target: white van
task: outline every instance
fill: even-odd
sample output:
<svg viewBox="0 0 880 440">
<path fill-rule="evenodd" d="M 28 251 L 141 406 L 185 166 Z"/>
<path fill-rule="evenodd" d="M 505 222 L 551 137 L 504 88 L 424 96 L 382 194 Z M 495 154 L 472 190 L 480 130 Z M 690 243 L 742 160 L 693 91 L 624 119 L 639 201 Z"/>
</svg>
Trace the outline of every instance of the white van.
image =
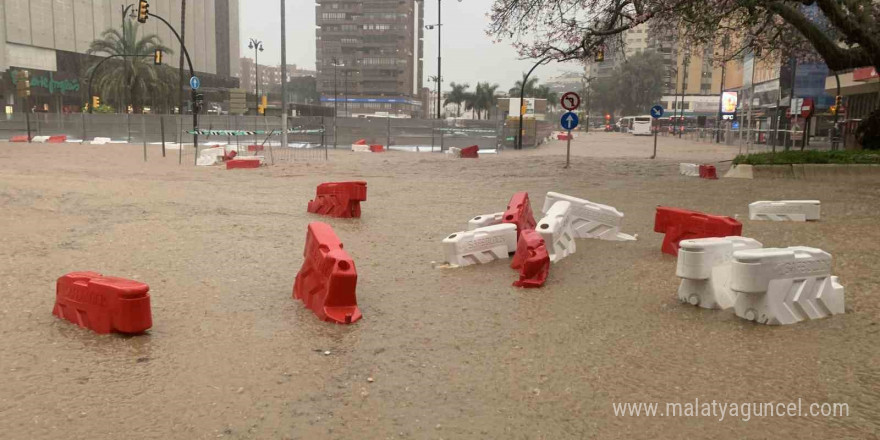
<svg viewBox="0 0 880 440">
<path fill-rule="evenodd" d="M 637 136 L 640 135 L 652 135 L 652 117 L 648 115 L 649 116 L 638 116 L 633 119 L 632 126 L 632 134 Z"/>
</svg>

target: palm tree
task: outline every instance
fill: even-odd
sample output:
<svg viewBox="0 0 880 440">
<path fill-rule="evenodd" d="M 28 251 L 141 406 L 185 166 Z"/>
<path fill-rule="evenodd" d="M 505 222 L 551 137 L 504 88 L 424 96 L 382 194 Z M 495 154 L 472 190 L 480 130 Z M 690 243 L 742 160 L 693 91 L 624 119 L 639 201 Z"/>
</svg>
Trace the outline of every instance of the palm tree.
<svg viewBox="0 0 880 440">
<path fill-rule="evenodd" d="M 559 98 L 558 94 L 550 89 L 550 87 L 546 85 L 539 85 L 535 91 L 535 97 L 547 100 L 548 108 L 553 109 L 555 108 Z"/>
<path fill-rule="evenodd" d="M 467 93 L 465 98 L 466 110 L 470 110 L 475 114 L 477 119 L 481 119 L 485 110 L 487 119 L 491 110 L 497 103 L 497 98 L 495 94 L 499 86 L 496 84 L 491 85 L 487 82 L 483 83 L 478 83 L 474 92 L 472 93 Z"/>
<path fill-rule="evenodd" d="M 109 29 L 103 32 L 100 39 L 92 41 L 87 54 L 98 54 L 106 56 L 119 55 L 146 55 L 144 56 L 127 56 L 107 61 L 96 74 L 94 90 L 106 97 L 116 100 L 116 108 L 120 108 L 127 93 L 133 112 L 142 112 L 147 101 L 154 105 L 169 104 L 176 89 L 177 74 L 168 66 L 154 66 L 152 57 L 157 50 L 171 54 L 170 49 L 162 44 L 158 36 L 154 34 L 146 35 L 139 39 L 137 35 L 139 26 L 132 22 L 121 32 L 117 29 Z M 85 76 L 89 77 L 100 61 L 100 59 L 87 69 Z"/>
<path fill-rule="evenodd" d="M 449 104 L 457 104 L 457 111 L 456 116 L 461 116 L 461 107 L 462 103 L 466 102 L 467 96 L 470 94 L 465 91 L 469 88 L 469 84 L 458 84 L 454 82 L 449 84 L 452 89 L 448 94 L 444 102 L 444 107 Z"/>
<path fill-rule="evenodd" d="M 536 76 L 527 81 L 525 87 L 524 92 L 524 96 L 534 95 L 536 91 L 537 84 L 539 80 Z M 523 82 L 525 79 L 525 74 L 523 74 L 523 80 L 518 80 L 514 85 L 509 91 L 510 96 L 519 98 Z"/>
</svg>

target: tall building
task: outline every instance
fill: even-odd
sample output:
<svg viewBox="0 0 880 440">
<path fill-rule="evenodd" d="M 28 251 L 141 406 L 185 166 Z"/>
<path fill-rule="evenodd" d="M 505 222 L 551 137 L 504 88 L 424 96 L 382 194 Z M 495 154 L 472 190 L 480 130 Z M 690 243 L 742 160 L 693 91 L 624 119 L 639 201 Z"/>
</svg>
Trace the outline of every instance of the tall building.
<svg viewBox="0 0 880 440">
<path fill-rule="evenodd" d="M 123 24 L 138 23 L 132 18 L 138 3 L 130 0 L 0 0 L 0 89 L 5 105 L 19 111 L 21 106 L 16 104 L 15 88 L 12 82 L 12 72 L 26 69 L 31 75 L 31 104 L 39 110 L 52 112 L 78 111 L 87 99 L 86 85 L 82 78 L 83 72 L 97 59 L 86 54 L 91 42 L 102 37 L 104 30 L 122 28 Z M 207 90 L 236 87 L 239 68 L 239 0 L 188 0 L 186 12 L 185 43 L 192 59 L 194 69 Z M 177 57 L 181 52 L 179 43 L 171 31 L 157 19 L 151 19 L 138 27 L 140 35 L 157 34 L 164 45 L 172 49 L 174 54 L 165 58 L 165 63 L 177 68 Z M 181 8 L 179 0 L 150 0 L 150 12 L 163 17 L 179 32 Z M 134 7 L 123 17 L 125 7 L 133 3 Z"/>
<path fill-rule="evenodd" d="M 320 0 L 316 5 L 316 48 L 317 86 L 323 105 L 335 107 L 340 115 L 384 115 L 396 117 L 416 117 L 422 114 L 422 99 L 423 9 L 421 0 Z"/>
</svg>

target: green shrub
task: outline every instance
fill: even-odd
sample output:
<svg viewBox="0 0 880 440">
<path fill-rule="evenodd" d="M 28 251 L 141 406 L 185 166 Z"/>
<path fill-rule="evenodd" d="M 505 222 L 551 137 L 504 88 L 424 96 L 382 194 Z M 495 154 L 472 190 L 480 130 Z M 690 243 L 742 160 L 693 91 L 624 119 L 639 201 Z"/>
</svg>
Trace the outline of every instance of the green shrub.
<svg viewBox="0 0 880 440">
<path fill-rule="evenodd" d="M 746 155 L 738 155 L 732 163 L 736 164 L 765 165 L 804 164 L 880 164 L 880 151 L 854 150 L 822 151 L 809 151 L 786 151 L 774 153 L 761 153 Z"/>
</svg>

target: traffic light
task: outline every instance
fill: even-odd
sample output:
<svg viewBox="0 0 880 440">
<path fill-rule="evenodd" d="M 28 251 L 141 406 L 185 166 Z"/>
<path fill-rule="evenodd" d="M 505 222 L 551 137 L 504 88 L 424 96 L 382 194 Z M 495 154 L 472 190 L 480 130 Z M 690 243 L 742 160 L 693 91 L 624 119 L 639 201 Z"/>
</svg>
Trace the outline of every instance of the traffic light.
<svg viewBox="0 0 880 440">
<path fill-rule="evenodd" d="M 597 47 L 597 52 L 596 50 L 594 61 L 597 62 L 603 62 L 605 58 L 604 50 L 604 46 L 599 46 L 601 47 Z"/>
<path fill-rule="evenodd" d="M 154 65 L 162 65 L 163 54 L 161 50 L 155 50 L 154 57 Z"/>
<path fill-rule="evenodd" d="M 149 15 L 149 4 L 147 0 L 139 0 L 138 7 L 137 21 L 144 24 L 147 20 Z"/>
<path fill-rule="evenodd" d="M 520 115 L 525 115 L 527 111 L 527 107 L 526 104 L 522 104 L 520 109 L 521 111 Z"/>
<path fill-rule="evenodd" d="M 609 114 L 605 114 L 605 117 L 606 121 L 610 121 L 611 117 L 611 115 Z"/>
<path fill-rule="evenodd" d="M 262 95 L 261 98 L 261 104 L 264 109 L 268 106 L 267 96 L 266 95 Z"/>
<path fill-rule="evenodd" d="M 835 102 L 834 106 L 839 108 L 842 104 L 842 96 L 838 95 L 835 98 Z"/>
<path fill-rule="evenodd" d="M 29 71 L 16 71 L 16 87 L 17 93 L 19 97 L 29 97 L 31 93 L 30 90 Z"/>
<path fill-rule="evenodd" d="M 100 107 L 101 103 L 100 102 L 100 98 L 97 96 L 92 96 L 92 100 L 91 107 L 93 109 Z"/>
</svg>

